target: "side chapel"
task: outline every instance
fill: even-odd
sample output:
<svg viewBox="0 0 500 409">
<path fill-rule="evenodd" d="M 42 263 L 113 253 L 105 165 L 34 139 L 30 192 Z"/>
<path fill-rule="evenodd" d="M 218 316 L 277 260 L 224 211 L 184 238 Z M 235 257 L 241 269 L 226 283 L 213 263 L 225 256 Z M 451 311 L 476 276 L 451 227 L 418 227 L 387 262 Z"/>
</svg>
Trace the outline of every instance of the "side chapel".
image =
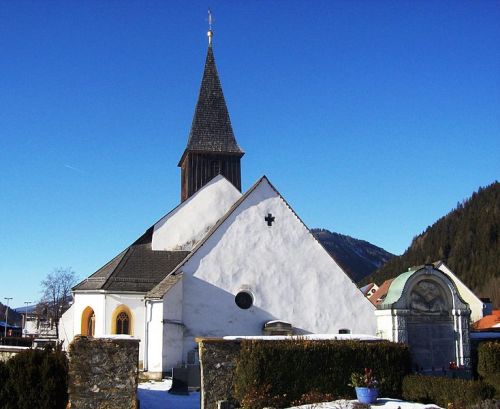
<svg viewBox="0 0 500 409">
<path fill-rule="evenodd" d="M 140 338 L 140 366 L 146 376 L 158 377 L 173 367 L 189 361 L 196 347 L 194 338 L 198 336 L 255 335 L 268 334 L 275 324 L 278 328 L 288 327 L 293 334 L 346 333 L 374 335 L 376 331 L 375 308 L 316 239 L 268 178 L 264 175 L 242 195 L 240 160 L 244 154 L 234 135 L 215 62 L 210 29 L 207 54 L 199 95 L 187 144 L 178 165 L 181 169 L 181 203 L 164 216 L 128 247 L 98 270 L 73 288 L 74 303 L 60 321 L 60 335 L 66 347 L 77 334 L 92 336 L 106 336 L 113 334 Z"/>
</svg>

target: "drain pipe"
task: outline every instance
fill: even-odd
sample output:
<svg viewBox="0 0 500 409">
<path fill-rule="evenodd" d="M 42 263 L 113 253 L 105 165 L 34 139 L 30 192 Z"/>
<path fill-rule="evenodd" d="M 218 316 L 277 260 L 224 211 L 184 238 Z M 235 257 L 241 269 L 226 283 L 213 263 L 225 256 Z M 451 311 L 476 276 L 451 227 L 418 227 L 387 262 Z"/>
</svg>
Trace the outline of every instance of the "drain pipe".
<svg viewBox="0 0 500 409">
<path fill-rule="evenodd" d="M 148 309 L 148 303 L 147 299 L 144 299 L 145 307 L 145 324 L 144 329 L 145 327 L 144 341 L 145 339 L 144 346 L 143 371 L 145 372 L 148 371 L 148 343 L 149 325 L 149 321 L 148 316 L 149 318 Z"/>
</svg>

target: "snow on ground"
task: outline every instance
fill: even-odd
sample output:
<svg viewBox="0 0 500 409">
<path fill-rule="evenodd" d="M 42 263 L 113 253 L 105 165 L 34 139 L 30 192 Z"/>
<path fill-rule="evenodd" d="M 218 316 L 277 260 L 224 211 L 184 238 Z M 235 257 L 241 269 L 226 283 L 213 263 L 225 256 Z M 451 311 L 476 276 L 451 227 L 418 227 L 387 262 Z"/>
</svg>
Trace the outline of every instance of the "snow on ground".
<svg viewBox="0 0 500 409">
<path fill-rule="evenodd" d="M 171 380 L 164 380 L 160 382 L 149 381 L 149 382 L 139 383 L 138 394 L 141 409 L 200 409 L 200 392 L 192 392 L 188 395 L 175 395 L 167 393 L 171 385 Z M 423 404 L 400 401 L 400 400 L 381 398 L 376 403 L 371 405 L 372 408 L 381 409 L 438 409 L 441 407 L 430 404 Z M 340 401 L 295 407 L 290 409 L 345 409 L 353 406 L 348 403 L 357 401 Z"/>
<path fill-rule="evenodd" d="M 188 395 L 174 395 L 168 393 L 172 382 L 171 380 L 164 380 L 160 382 L 152 382 L 154 381 L 140 383 L 138 389 L 138 396 L 141 409 L 200 409 L 200 392 L 192 392 Z"/>
<path fill-rule="evenodd" d="M 440 407 L 436 405 L 430 404 L 424 404 L 408 402 L 403 401 L 394 399 L 383 398 L 379 398 L 376 403 L 369 405 L 374 409 L 440 409 Z M 340 401 L 317 404 L 309 405 L 304 405 L 296 407 L 290 408 L 288 409 L 346 409 L 352 407 L 348 402 L 358 402 L 356 401 L 349 401 L 344 400 Z"/>
</svg>

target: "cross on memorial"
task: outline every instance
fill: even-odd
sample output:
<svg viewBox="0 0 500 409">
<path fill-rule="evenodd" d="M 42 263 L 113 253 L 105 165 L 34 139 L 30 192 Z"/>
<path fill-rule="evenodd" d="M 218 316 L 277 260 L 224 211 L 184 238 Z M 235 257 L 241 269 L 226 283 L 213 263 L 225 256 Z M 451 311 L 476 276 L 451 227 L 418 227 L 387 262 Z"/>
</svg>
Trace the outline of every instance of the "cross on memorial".
<svg viewBox="0 0 500 409">
<path fill-rule="evenodd" d="M 265 217 L 265 221 L 266 221 L 268 226 L 272 226 L 272 224 L 275 220 L 275 218 L 271 213 L 267 213 L 269 214 Z"/>
</svg>

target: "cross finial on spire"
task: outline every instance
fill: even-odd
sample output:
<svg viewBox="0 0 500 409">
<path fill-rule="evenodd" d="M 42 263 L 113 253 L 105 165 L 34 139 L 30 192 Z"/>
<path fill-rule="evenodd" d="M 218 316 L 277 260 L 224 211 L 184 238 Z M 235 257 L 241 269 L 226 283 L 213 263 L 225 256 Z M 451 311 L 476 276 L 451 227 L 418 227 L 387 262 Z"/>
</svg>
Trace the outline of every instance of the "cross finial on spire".
<svg viewBox="0 0 500 409">
<path fill-rule="evenodd" d="M 211 45 L 212 41 L 213 33 L 212 28 L 212 24 L 214 20 L 212 16 L 212 13 L 210 9 L 208 9 L 208 21 L 209 29 L 207 33 L 209 45 Z"/>
</svg>

